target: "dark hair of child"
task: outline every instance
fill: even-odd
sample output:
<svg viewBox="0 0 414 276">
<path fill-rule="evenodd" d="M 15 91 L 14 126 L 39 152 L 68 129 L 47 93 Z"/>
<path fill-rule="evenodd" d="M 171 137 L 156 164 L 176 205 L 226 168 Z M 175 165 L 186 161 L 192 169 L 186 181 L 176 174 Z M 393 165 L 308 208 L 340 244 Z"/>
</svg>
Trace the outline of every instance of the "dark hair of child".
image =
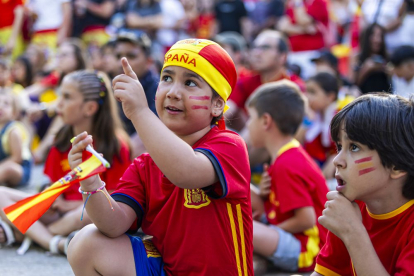
<svg viewBox="0 0 414 276">
<path fill-rule="evenodd" d="M 308 79 L 308 82 L 313 81 L 317 83 L 324 91 L 327 95 L 333 93 L 337 96 L 335 98 L 336 100 L 339 90 L 339 81 L 337 77 L 330 73 L 326 72 L 321 72 Z"/>
<path fill-rule="evenodd" d="M 406 171 L 408 175 L 406 182 L 403 187 L 402 195 L 408 199 L 414 199 L 414 123 L 414 98 L 408 99 L 399 96 L 382 93 L 374 93 L 376 94 L 365 95 L 358 98 L 348 105 L 335 115 L 331 122 L 331 136 L 333 141 L 337 142 L 339 133 L 342 127 L 350 140 L 366 145 L 369 149 L 377 151 L 384 167 L 389 168 L 395 167 L 396 169 Z"/>
<path fill-rule="evenodd" d="M 121 122 L 118 116 L 117 105 L 115 101 L 109 80 L 105 73 L 101 72 L 97 73 L 87 70 L 81 70 L 68 74 L 65 78 L 78 85 L 80 93 L 84 95 L 84 101 L 98 101 L 99 107 L 93 118 L 93 124 L 91 134 L 93 137 L 95 146 L 97 151 L 102 153 L 107 161 L 112 163 L 112 157 L 115 155 L 119 157 L 120 145 L 118 138 L 126 139 L 127 135 L 123 130 Z M 55 144 L 58 150 L 62 152 L 67 150 L 72 146 L 70 141 L 74 136 L 72 125 L 66 125 L 57 133 L 55 140 Z"/>
<path fill-rule="evenodd" d="M 23 85 L 21 86 L 26 87 L 32 84 L 33 80 L 33 73 L 32 64 L 31 64 L 29 59 L 25 56 L 19 56 L 14 63 L 19 62 L 24 66 L 25 70 L 25 76 L 24 80 L 19 81 L 18 84 Z"/>
<path fill-rule="evenodd" d="M 259 87 L 253 94 L 247 103 L 247 106 L 255 108 L 260 118 L 265 113 L 269 113 L 272 118 L 281 132 L 286 135 L 294 135 L 301 124 L 303 120 L 305 112 L 305 100 L 297 85 L 289 81 L 283 80 L 281 81 L 268 83 Z"/>
</svg>

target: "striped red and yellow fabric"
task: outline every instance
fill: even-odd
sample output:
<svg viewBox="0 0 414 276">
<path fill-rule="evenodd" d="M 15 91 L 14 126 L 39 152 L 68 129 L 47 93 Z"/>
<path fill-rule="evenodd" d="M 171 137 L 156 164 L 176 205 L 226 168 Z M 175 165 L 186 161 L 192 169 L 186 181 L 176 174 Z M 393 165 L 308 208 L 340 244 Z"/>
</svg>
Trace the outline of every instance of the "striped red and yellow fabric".
<svg viewBox="0 0 414 276">
<path fill-rule="evenodd" d="M 172 46 L 165 56 L 164 63 L 162 70 L 169 66 L 178 66 L 183 67 L 196 73 L 201 77 L 226 101 L 229 97 L 237 81 L 237 75 L 234 63 L 229 55 L 223 48 L 213 41 L 202 39 L 187 39 L 179 41 Z M 227 105 L 224 111 L 228 109 Z"/>
<path fill-rule="evenodd" d="M 42 216 L 50 207 L 58 196 L 62 194 L 66 189 L 82 180 L 106 170 L 106 169 L 102 164 L 95 156 L 91 156 L 90 158 L 82 163 L 69 173 L 57 181 L 51 186 L 40 193 L 29 197 L 3 209 L 8 218 L 16 227 L 20 232 L 24 234 L 30 226 Z"/>
</svg>

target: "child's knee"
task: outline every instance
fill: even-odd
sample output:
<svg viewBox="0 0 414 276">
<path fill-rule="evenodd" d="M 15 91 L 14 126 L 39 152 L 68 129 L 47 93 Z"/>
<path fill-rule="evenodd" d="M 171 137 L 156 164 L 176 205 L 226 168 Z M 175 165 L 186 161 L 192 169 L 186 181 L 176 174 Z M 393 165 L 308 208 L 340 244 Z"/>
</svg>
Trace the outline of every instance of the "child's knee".
<svg viewBox="0 0 414 276">
<path fill-rule="evenodd" d="M 96 226 L 91 224 L 91 225 L 86 226 L 78 232 L 75 236 L 70 242 L 68 247 L 67 256 L 69 261 L 72 265 L 76 265 L 77 261 L 85 262 L 85 256 L 89 256 L 95 250 L 93 245 L 96 240 L 98 236 L 96 235 L 102 235 L 96 227 Z"/>
</svg>

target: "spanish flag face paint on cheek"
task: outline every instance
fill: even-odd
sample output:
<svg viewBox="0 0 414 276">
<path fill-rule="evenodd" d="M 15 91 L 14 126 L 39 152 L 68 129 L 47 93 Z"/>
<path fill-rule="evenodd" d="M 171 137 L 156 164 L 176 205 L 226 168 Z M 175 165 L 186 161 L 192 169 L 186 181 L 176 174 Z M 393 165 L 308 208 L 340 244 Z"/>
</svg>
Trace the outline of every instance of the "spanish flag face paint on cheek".
<svg viewBox="0 0 414 276">
<path fill-rule="evenodd" d="M 356 160 L 355 163 L 357 165 L 359 177 L 370 172 L 374 171 L 375 169 L 372 159 L 372 156 L 368 157 L 367 157 Z"/>
</svg>

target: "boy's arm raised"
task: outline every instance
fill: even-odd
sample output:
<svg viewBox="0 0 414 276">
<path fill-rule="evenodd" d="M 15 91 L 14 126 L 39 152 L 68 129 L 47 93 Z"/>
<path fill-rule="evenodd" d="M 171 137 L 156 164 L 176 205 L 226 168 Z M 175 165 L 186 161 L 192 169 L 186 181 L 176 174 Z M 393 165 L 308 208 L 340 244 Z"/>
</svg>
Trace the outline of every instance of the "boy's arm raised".
<svg viewBox="0 0 414 276">
<path fill-rule="evenodd" d="M 355 202 L 351 202 L 339 192 L 332 191 L 327 194 L 327 201 L 321 217 L 319 217 L 318 222 L 342 240 L 347 249 L 352 260 L 355 271 L 360 276 L 366 276 L 371 275 L 384 276 L 389 275 L 382 264 L 373 246 L 369 236 L 362 222 L 361 213 L 359 207 Z"/>
<path fill-rule="evenodd" d="M 117 237 L 125 233 L 133 223 L 137 217 L 135 212 L 132 208 L 125 204 L 117 202 L 110 197 L 104 188 L 103 192 L 98 192 L 90 196 L 85 207 L 86 211 L 93 222 L 102 233 L 109 237 Z M 82 162 L 82 153 L 88 145 L 92 145 L 92 137 L 85 132 L 83 132 L 77 136 L 73 142 L 71 151 L 68 156 L 68 161 L 72 170 Z M 81 188 L 84 191 L 95 191 L 102 186 L 103 183 L 98 175 L 95 175 L 80 182 Z M 83 200 L 85 201 L 88 196 L 83 194 Z M 109 207 L 112 206 L 113 210 Z"/>
<path fill-rule="evenodd" d="M 182 140 L 163 124 L 159 119 L 148 107 L 144 91 L 135 74 L 125 58 L 123 58 L 122 63 L 125 74 L 117 76 L 114 80 L 114 92 L 116 99 L 122 103 L 123 110 L 126 116 L 133 122 L 134 126 L 138 133 L 151 157 L 157 165 L 169 180 L 178 187 L 190 189 L 206 187 L 213 184 L 219 180 L 210 161 L 205 155 L 194 151 L 191 146 Z"/>
</svg>

